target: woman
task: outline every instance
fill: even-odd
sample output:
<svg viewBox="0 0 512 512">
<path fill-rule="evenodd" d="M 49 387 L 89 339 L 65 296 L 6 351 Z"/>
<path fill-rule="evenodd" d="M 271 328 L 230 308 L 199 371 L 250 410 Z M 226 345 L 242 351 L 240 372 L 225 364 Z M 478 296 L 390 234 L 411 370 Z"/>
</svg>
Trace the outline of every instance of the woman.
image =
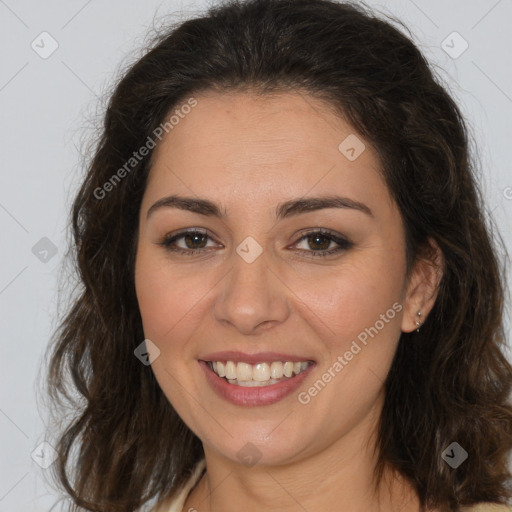
<svg viewBox="0 0 512 512">
<path fill-rule="evenodd" d="M 511 368 L 503 353 L 503 286 L 497 252 L 474 179 L 465 122 L 414 43 L 394 27 L 358 5 L 324 0 L 251 0 L 223 4 L 170 30 L 122 77 L 108 105 L 102 137 L 73 207 L 72 222 L 82 289 L 59 330 L 51 361 L 49 383 L 55 402 L 71 388 L 80 392 L 79 412 L 57 441 L 56 477 L 81 510 L 132 511 L 149 504 L 157 511 L 304 510 L 382 511 L 509 510 L 510 474 L 506 461 L 512 447 Z M 79 448 L 74 474 L 65 470 L 75 444 Z"/>
</svg>

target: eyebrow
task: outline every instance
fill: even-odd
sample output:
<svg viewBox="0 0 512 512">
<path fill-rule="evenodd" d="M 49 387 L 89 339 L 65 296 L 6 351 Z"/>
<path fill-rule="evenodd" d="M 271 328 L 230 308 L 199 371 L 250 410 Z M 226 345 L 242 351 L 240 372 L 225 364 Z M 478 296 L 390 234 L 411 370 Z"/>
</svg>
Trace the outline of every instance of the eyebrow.
<svg viewBox="0 0 512 512">
<path fill-rule="evenodd" d="M 310 197 L 291 200 L 279 204 L 276 209 L 276 219 L 279 220 L 303 213 L 330 208 L 337 208 L 350 209 L 362 212 L 373 217 L 373 213 L 369 207 L 363 203 L 346 197 L 336 196 L 324 196 L 320 197 Z M 148 210 L 146 217 L 147 219 L 157 210 L 163 208 L 175 208 L 206 216 L 213 216 L 224 220 L 227 216 L 226 212 L 222 210 L 218 204 L 206 199 L 172 195 L 162 198 L 155 202 Z"/>
</svg>

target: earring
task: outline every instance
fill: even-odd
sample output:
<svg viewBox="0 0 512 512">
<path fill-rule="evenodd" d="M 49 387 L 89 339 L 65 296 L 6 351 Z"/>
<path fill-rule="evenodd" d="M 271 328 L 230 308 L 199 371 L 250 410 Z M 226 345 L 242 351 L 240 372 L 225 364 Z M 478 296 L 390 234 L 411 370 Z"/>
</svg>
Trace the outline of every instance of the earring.
<svg viewBox="0 0 512 512">
<path fill-rule="evenodd" d="M 417 326 L 416 332 L 420 332 L 420 329 L 423 324 L 423 322 L 418 321 L 420 320 L 416 320 L 415 322 Z M 421 311 L 418 311 L 417 313 L 418 319 L 421 317 Z"/>
</svg>

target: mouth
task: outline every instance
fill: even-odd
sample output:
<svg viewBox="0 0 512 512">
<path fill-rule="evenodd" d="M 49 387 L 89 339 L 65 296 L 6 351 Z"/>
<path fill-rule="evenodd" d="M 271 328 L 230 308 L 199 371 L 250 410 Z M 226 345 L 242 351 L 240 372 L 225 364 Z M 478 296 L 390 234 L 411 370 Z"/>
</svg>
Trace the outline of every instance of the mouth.
<svg viewBox="0 0 512 512">
<path fill-rule="evenodd" d="M 297 376 L 306 370 L 312 363 L 312 361 L 302 361 L 298 362 L 288 361 L 282 361 L 262 362 L 255 364 L 226 360 L 222 361 L 204 361 L 215 374 L 229 383 L 229 384 L 246 387 L 262 387 L 275 385 Z"/>
<path fill-rule="evenodd" d="M 198 362 L 211 389 L 220 397 L 235 405 L 242 406 L 263 406 L 275 403 L 294 393 L 303 383 L 316 366 L 316 362 L 305 357 L 298 357 L 270 352 L 250 355 L 237 352 L 228 351 L 203 356 Z"/>
</svg>

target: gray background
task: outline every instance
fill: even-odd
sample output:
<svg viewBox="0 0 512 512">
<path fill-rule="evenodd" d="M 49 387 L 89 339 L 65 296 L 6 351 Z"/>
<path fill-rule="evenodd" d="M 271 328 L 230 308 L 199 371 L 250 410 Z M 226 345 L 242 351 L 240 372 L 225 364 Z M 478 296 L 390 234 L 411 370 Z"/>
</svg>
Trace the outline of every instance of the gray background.
<svg viewBox="0 0 512 512">
<path fill-rule="evenodd" d="M 164 15 L 173 21 L 183 19 L 204 7 L 206 3 L 151 0 L 50 0 L 42 3 L 31 0 L 0 0 L 0 42 L 2 49 L 2 64 L 0 69 L 1 155 L 0 188 L 0 224 L 2 244 L 0 271 L 0 330 L 2 337 L 0 416 L 1 465 L 0 470 L 0 512 L 49 510 L 58 495 L 45 484 L 44 470 L 36 462 L 38 453 L 41 461 L 48 460 L 52 450 L 40 445 L 44 440 L 45 407 L 37 398 L 38 385 L 37 378 L 51 333 L 56 324 L 59 278 L 62 260 L 66 250 L 66 225 L 72 192 L 80 181 L 81 155 L 97 121 L 101 117 L 104 100 L 118 71 L 139 56 L 148 30 Z M 368 1 L 369 5 L 386 10 L 405 22 L 427 56 L 436 66 L 466 115 L 478 146 L 483 172 L 481 180 L 487 203 L 507 246 L 511 246 L 512 192 L 512 142 L 511 138 L 512 92 L 511 37 L 512 0 L 394 0 L 386 2 Z M 506 322 L 510 325 L 508 302 Z M 48 55 L 56 43 L 58 48 Z"/>
</svg>

